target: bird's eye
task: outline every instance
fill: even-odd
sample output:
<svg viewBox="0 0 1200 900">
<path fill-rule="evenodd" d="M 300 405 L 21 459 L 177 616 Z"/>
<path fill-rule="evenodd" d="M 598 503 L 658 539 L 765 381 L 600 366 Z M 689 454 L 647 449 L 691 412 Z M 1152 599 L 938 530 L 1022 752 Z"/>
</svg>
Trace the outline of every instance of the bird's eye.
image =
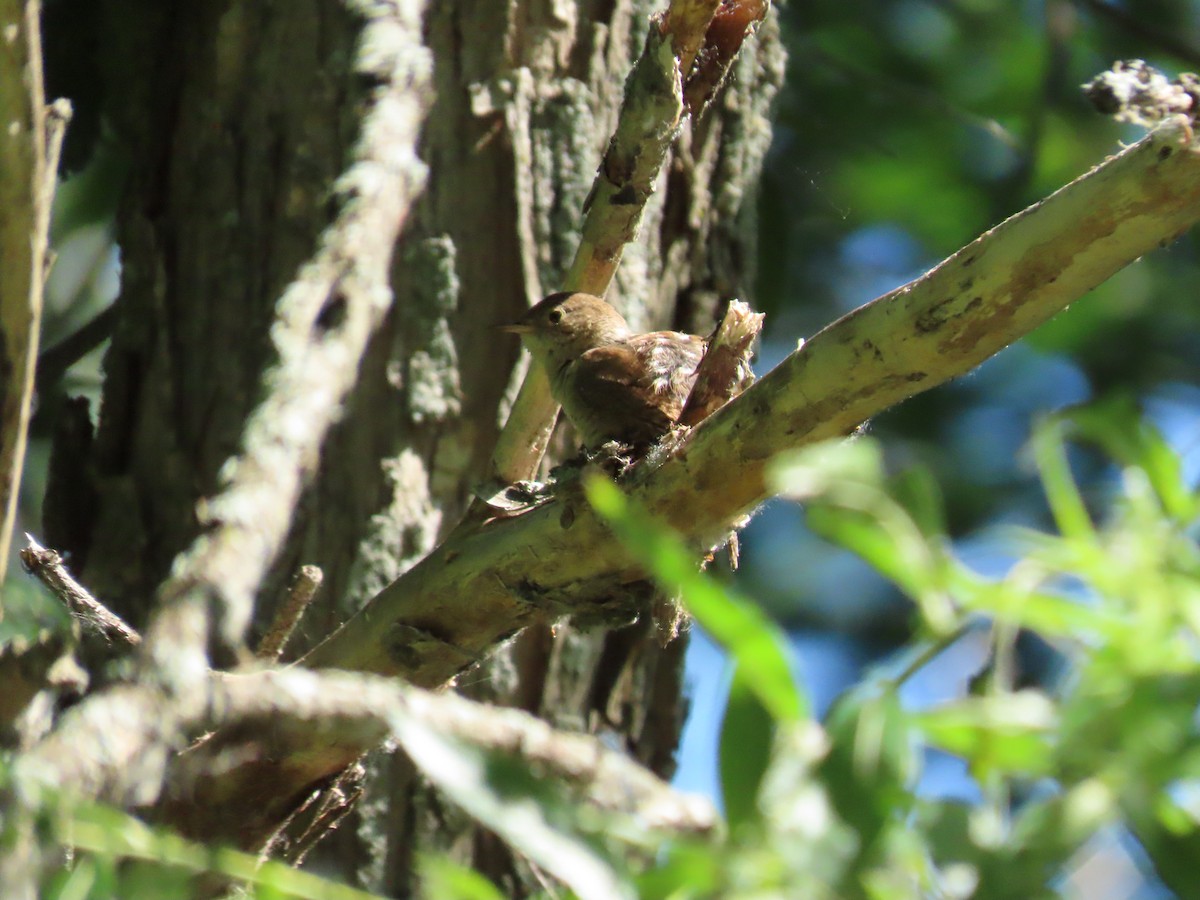
<svg viewBox="0 0 1200 900">
<path fill-rule="evenodd" d="M 556 308 L 549 311 L 547 318 L 551 325 L 558 325 L 562 320 L 564 315 L 562 309 Z"/>
</svg>

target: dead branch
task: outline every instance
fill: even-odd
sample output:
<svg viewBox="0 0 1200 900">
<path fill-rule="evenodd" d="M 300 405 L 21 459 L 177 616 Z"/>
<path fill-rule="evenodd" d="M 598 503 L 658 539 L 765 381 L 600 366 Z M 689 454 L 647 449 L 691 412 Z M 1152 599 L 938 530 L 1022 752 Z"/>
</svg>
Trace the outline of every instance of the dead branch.
<svg viewBox="0 0 1200 900">
<path fill-rule="evenodd" d="M 730 301 L 727 312 L 710 340 L 708 348 L 697 370 L 696 382 L 679 418 L 681 425 L 694 426 L 714 412 L 735 396 L 743 392 L 755 379 L 749 364 L 752 357 L 751 346 L 762 329 L 764 314 L 753 312 L 746 303 L 736 300 Z"/>
<path fill-rule="evenodd" d="M 85 628 L 111 642 L 114 637 L 131 646 L 138 646 L 142 640 L 140 634 L 97 600 L 81 585 L 68 572 L 59 554 L 54 550 L 43 547 L 31 536 L 26 534 L 27 546 L 20 551 L 20 558 L 26 570 L 44 584 L 67 608 Z"/>
<path fill-rule="evenodd" d="M 368 736 L 377 741 L 388 735 L 404 739 L 394 726 L 398 718 L 413 716 L 442 735 L 487 750 L 521 758 L 559 780 L 589 804 L 611 812 L 637 816 L 650 827 L 680 832 L 705 833 L 716 827 L 717 815 L 706 799 L 681 794 L 620 751 L 608 749 L 600 739 L 590 735 L 559 731 L 527 712 L 475 702 L 453 693 L 431 693 L 390 679 L 339 672 L 319 673 L 295 667 L 249 674 L 213 673 L 213 707 L 224 722 L 238 723 L 286 747 L 293 740 L 287 735 L 322 730 L 359 740 Z M 186 777 L 172 787 L 189 799 L 198 782 Z M 269 745 L 262 750 L 269 757 L 274 748 Z M 203 759 L 197 754 L 192 762 L 199 766 Z"/>
<path fill-rule="evenodd" d="M 274 619 L 264 635 L 256 651 L 256 656 L 260 659 L 272 661 L 278 660 L 300 619 L 320 588 L 324 577 L 320 568 L 312 565 L 301 566 L 295 575 L 282 604 L 277 611 Z"/>
<path fill-rule="evenodd" d="M 724 82 L 743 43 L 765 16 L 769 7 L 769 0 L 724 0 L 708 25 L 703 43 L 687 78 L 684 90 L 684 101 L 690 114 L 694 116 L 700 115 Z"/>
</svg>

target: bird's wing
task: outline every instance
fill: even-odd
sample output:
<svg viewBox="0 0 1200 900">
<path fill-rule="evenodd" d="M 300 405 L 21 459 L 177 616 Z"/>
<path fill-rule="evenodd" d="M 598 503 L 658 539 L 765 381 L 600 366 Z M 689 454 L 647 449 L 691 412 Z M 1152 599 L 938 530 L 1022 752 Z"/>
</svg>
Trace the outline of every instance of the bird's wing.
<svg viewBox="0 0 1200 900">
<path fill-rule="evenodd" d="M 703 355 L 704 341 L 681 334 L 655 333 L 637 336 L 625 342 L 593 348 L 583 353 L 572 367 L 573 389 L 588 407 L 590 416 L 611 419 L 603 426 L 614 436 L 633 444 L 652 439 L 667 431 L 678 418 L 695 378 L 695 369 Z"/>
<path fill-rule="evenodd" d="M 707 348 L 707 342 L 700 337 L 678 332 L 654 332 L 631 337 L 627 343 L 638 355 L 643 364 L 640 369 L 648 374 L 646 385 L 658 396 L 667 396 L 682 407 L 694 384 L 699 364 Z M 675 410 L 676 417 L 680 410 Z"/>
</svg>

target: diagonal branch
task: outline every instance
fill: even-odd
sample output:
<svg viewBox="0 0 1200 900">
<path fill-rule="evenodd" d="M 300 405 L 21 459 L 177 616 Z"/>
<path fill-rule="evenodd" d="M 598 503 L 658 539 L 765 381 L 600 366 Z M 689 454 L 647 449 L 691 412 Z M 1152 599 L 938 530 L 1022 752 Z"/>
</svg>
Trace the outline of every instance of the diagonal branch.
<svg viewBox="0 0 1200 900">
<path fill-rule="evenodd" d="M 136 646 L 141 643 L 141 635 L 97 600 L 71 576 L 57 551 L 43 547 L 31 535 L 26 534 L 27 546 L 18 553 L 26 570 L 40 581 L 59 598 L 69 611 L 85 628 L 90 635 L 96 635 L 110 644 L 115 636 L 125 645 Z"/>
<path fill-rule="evenodd" d="M 762 379 L 680 440 L 669 452 L 638 466 L 624 484 L 641 505 L 701 546 L 720 537 L 733 521 L 768 497 L 767 468 L 773 458 L 792 448 L 850 432 L 863 421 L 903 399 L 963 374 L 1027 333 L 1143 254 L 1178 237 L 1200 218 L 1200 154 L 1187 119 L 1178 117 L 1045 200 L 996 227 L 917 280 L 872 302 L 829 326 Z M 643 575 L 594 515 L 574 481 L 558 484 L 555 499 L 519 516 L 455 535 L 377 597 L 301 662 L 313 668 L 340 668 L 398 676 L 428 688 L 443 684 L 522 627 L 568 614 L 627 618 L 635 609 Z M 295 735 L 295 744 L 276 747 L 271 758 L 214 773 L 197 785 L 213 821 L 240 821 L 246 846 L 257 846 L 311 785 L 343 769 L 370 745 L 341 734 L 313 731 Z"/>
<path fill-rule="evenodd" d="M 967 372 L 1059 312 L 1120 269 L 1155 248 L 1171 242 L 1200 219 L 1200 153 L 1187 120 L 1177 116 L 1139 142 L 1037 204 L 997 226 L 923 276 L 832 323 L 736 399 L 694 429 L 658 466 L 643 463 L 626 482 L 643 507 L 701 545 L 720 536 L 736 518 L 768 497 L 766 468 L 776 455 L 798 446 L 848 433 L 870 417 L 904 399 Z M 523 515 L 448 542 L 386 589 L 304 660 L 313 667 L 333 666 L 400 675 L 427 686 L 442 683 L 517 627 L 569 611 L 578 613 L 619 585 L 641 577 L 571 484 L 563 484 L 554 500 Z"/>
</svg>

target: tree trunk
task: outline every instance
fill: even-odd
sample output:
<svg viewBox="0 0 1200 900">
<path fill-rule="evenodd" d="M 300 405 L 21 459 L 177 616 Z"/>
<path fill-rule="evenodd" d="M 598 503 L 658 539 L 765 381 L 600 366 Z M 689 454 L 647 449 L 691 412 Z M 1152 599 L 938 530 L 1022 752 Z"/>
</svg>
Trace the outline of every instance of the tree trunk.
<svg viewBox="0 0 1200 900">
<path fill-rule="evenodd" d="M 81 579 L 132 624 L 144 624 L 172 560 L 201 530 L 203 499 L 214 492 L 222 465 L 235 451 L 272 351 L 268 336 L 277 299 L 310 254 L 329 216 L 329 198 L 356 135 L 358 107 L 368 87 L 351 69 L 359 22 L 333 0 L 294 0 L 288 4 L 106 0 L 102 42 L 108 118 L 133 165 L 119 215 L 122 287 L 91 466 L 97 499 L 87 544 L 69 549 L 86 564 Z M 265 628 L 292 572 L 306 562 L 323 568 L 326 583 L 288 654 L 304 651 L 430 550 L 463 513 L 482 475 L 516 382 L 517 342 L 493 329 L 554 289 L 570 260 L 595 169 L 616 120 L 624 78 L 644 42 L 648 16 L 663 4 L 641 0 L 456 0 L 429 4 L 424 21 L 437 95 L 419 147 L 430 178 L 395 254 L 392 311 L 368 352 L 341 422 L 326 442 L 320 472 L 300 504 L 286 548 L 259 596 L 255 626 Z M 755 184 L 770 135 L 766 112 L 782 76 L 782 52 L 771 16 L 738 60 L 729 84 L 700 121 L 685 125 L 609 297 L 639 327 L 710 328 L 717 303 L 733 295 L 750 299 L 755 257 Z M 661 648 L 647 618 L 618 632 L 593 634 L 574 626 L 528 630 L 459 681 L 473 695 L 531 710 L 562 726 L 619 735 L 631 752 L 657 772 L 669 774 L 681 719 L 681 640 Z M 368 761 L 368 791 L 353 820 L 325 848 L 326 860 L 366 887 L 400 895 L 410 890 L 415 851 L 439 849 L 472 863 L 516 896 L 530 883 L 527 867 L 486 834 L 478 834 L 418 781 L 405 759 L 379 752 Z M 574 445 L 565 433 L 556 444 L 561 453 Z"/>
</svg>

